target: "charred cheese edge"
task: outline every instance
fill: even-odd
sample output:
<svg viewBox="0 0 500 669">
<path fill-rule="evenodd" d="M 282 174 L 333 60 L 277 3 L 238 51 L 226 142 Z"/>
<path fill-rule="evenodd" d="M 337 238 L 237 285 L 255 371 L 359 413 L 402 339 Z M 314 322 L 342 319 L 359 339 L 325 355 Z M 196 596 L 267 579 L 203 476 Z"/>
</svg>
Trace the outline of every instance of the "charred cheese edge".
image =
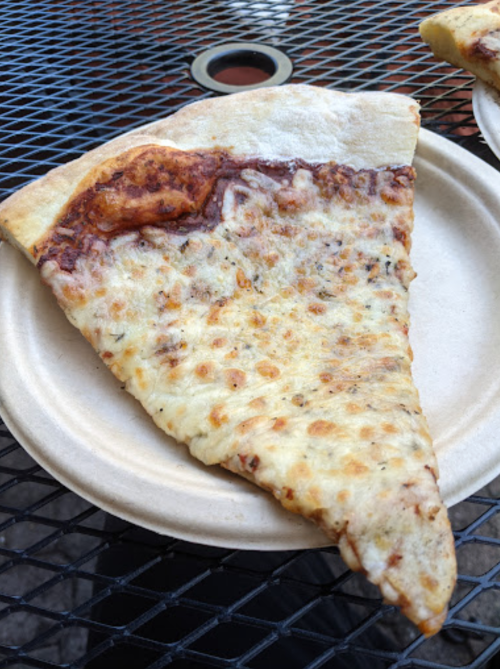
<svg viewBox="0 0 500 669">
<path fill-rule="evenodd" d="M 423 21 L 419 28 L 421 37 L 430 47 L 436 57 L 471 72 L 484 81 L 500 89 L 500 0 L 495 0 L 484 4 L 454 8 L 433 15 Z"/>
<path fill-rule="evenodd" d="M 409 258 L 415 171 L 410 165 L 418 129 L 418 107 L 411 99 L 387 94 L 349 95 L 302 86 L 286 86 L 196 104 L 164 122 L 87 156 L 21 191 L 0 207 L 3 235 L 18 246 L 37 264 L 44 282 L 49 285 L 71 322 L 83 333 L 113 373 L 141 403 L 159 427 L 188 446 L 193 455 L 208 465 L 219 464 L 270 491 L 286 508 L 315 521 L 338 546 L 347 565 L 362 572 L 427 635 L 437 632 L 444 620 L 456 577 L 453 537 L 437 484 L 437 462 L 411 374 L 411 351 L 408 340 L 408 287 L 414 275 Z M 55 199 L 58 214 L 43 222 Z M 260 137 L 255 137 L 254 121 L 263 124 Z"/>
</svg>

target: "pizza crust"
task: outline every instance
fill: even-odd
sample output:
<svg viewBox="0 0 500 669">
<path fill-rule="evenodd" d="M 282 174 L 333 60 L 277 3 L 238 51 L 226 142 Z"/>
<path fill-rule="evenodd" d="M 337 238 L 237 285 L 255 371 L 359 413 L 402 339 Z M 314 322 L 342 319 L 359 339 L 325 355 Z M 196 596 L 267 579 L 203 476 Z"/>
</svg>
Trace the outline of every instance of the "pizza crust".
<svg viewBox="0 0 500 669">
<path fill-rule="evenodd" d="M 235 155 L 254 156 L 270 160 L 287 160 L 301 158 L 311 163 L 332 161 L 358 169 L 410 164 L 415 150 L 416 130 L 419 126 L 418 103 L 403 95 L 373 92 L 351 94 L 305 85 L 289 85 L 259 89 L 223 98 L 215 98 L 195 103 L 184 108 L 171 117 L 148 126 L 148 134 L 161 139 L 167 138 L 184 150 L 222 147 Z M 396 125 L 402 132 L 393 132 Z"/>
<path fill-rule="evenodd" d="M 419 119 L 419 104 L 407 97 L 396 94 L 371 92 L 351 94 L 304 85 L 288 85 L 244 92 L 231 96 L 200 101 L 186 107 L 168 118 L 148 125 L 109 142 L 87 153 L 78 159 L 51 171 L 43 178 L 32 183 L 10 197 L 0 207 L 0 232 L 6 240 L 15 245 L 33 262 L 36 256 L 33 247 L 39 245 L 51 229 L 68 198 L 76 194 L 92 176 L 92 170 L 103 162 L 127 150 L 143 145 L 154 144 L 187 150 L 222 148 L 233 155 L 256 156 L 262 159 L 275 160 L 303 159 L 312 163 L 332 161 L 358 169 L 410 164 L 415 149 Z M 394 127 L 403 129 L 395 134 Z"/>
</svg>

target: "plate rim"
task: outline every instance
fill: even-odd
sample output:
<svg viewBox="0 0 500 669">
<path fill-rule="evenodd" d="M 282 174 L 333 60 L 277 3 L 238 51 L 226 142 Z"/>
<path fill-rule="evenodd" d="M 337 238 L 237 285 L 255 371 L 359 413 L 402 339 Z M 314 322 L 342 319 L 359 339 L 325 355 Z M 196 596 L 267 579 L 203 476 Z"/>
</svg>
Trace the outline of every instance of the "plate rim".
<svg viewBox="0 0 500 669">
<path fill-rule="evenodd" d="M 474 116 L 480 131 L 489 147 L 499 160 L 500 158 L 500 136 L 498 132 L 500 125 L 500 106 L 494 102 L 493 95 L 497 96 L 500 104 L 500 92 L 490 85 L 476 77 L 472 91 L 472 103 Z M 491 113 L 493 113 L 493 122 L 491 119 Z"/>
</svg>

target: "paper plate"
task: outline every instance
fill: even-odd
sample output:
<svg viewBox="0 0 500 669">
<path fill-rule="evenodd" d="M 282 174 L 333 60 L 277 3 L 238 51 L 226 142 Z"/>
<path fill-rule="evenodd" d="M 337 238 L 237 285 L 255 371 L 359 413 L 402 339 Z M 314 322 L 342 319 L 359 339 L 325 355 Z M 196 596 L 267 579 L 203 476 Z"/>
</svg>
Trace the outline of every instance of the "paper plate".
<svg viewBox="0 0 500 669">
<path fill-rule="evenodd" d="M 64 318 L 48 289 L 40 284 L 37 271 L 16 251 L 4 244 L 0 249 L 0 413 L 15 436 L 44 468 L 75 492 L 113 514 L 161 533 L 200 543 L 250 549 L 291 549 L 327 545 L 324 535 L 307 521 L 283 510 L 272 497 L 239 478 L 214 467 L 208 469 L 190 458 L 186 448 L 169 439 L 155 427 L 138 403 L 124 391 L 83 338 Z M 440 467 L 440 484 L 445 501 L 450 506 L 478 489 L 500 473 L 500 375 L 497 368 L 500 356 L 500 174 L 463 149 L 427 131 L 421 132 L 415 164 L 418 172 L 415 228 L 412 257 L 418 276 L 411 287 L 411 341 L 415 356 L 414 375 L 434 439 Z"/>
<path fill-rule="evenodd" d="M 491 149 L 499 159 L 500 157 L 500 91 L 478 79 L 477 78 L 473 88 L 473 95 L 472 99 L 474 115 L 478 126 L 484 138 Z"/>
</svg>

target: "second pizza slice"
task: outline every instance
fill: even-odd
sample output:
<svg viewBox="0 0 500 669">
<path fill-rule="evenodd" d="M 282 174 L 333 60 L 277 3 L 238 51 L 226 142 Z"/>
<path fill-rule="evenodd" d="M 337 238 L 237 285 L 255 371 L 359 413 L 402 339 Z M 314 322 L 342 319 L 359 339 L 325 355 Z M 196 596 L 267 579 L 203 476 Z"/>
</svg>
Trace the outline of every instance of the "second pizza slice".
<svg viewBox="0 0 500 669">
<path fill-rule="evenodd" d="M 420 24 L 419 29 L 422 38 L 430 47 L 436 57 L 457 66 L 468 70 L 484 81 L 500 90 L 500 0 L 491 0 L 490 2 L 453 8 L 431 15 Z"/>
</svg>

